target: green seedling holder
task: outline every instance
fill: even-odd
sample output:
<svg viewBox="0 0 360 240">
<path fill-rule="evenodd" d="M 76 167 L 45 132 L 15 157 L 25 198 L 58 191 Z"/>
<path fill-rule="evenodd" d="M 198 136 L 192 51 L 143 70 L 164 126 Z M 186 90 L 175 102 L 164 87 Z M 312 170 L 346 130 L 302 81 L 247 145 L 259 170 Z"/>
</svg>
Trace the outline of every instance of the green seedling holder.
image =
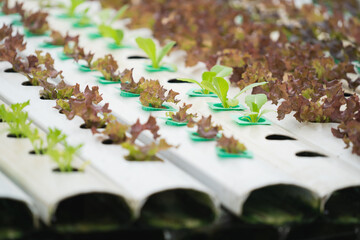
<svg viewBox="0 0 360 240">
<path fill-rule="evenodd" d="M 196 132 L 189 131 L 191 132 L 189 132 L 191 140 L 199 142 L 202 141 L 215 141 L 217 137 L 218 138 L 222 137 L 221 136 L 221 132 L 220 134 L 219 132 L 215 138 L 209 138 L 211 139 L 200 137 L 199 134 Z"/>
<path fill-rule="evenodd" d="M 169 111 L 173 112 L 177 110 L 173 107 L 165 103 L 162 106 L 165 108 L 157 108 L 150 106 L 146 106 L 142 105 L 140 101 L 138 102 L 140 103 L 143 110 L 146 111 Z"/>
<path fill-rule="evenodd" d="M 104 37 L 99 33 L 89 33 L 88 36 L 88 38 L 93 40 L 98 39 Z"/>
<path fill-rule="evenodd" d="M 134 47 L 127 45 L 118 45 L 115 43 L 110 43 L 106 46 L 111 50 L 126 49 L 130 49 Z"/>
<path fill-rule="evenodd" d="M 98 82 L 105 85 L 110 84 L 116 84 L 122 82 L 120 81 L 113 81 L 107 80 L 102 76 L 96 76 Z"/>
<path fill-rule="evenodd" d="M 197 89 L 193 88 L 195 89 L 190 89 L 186 94 L 190 97 L 213 97 L 217 98 L 217 95 L 215 93 L 211 93 L 207 94 L 202 93 L 202 89 Z"/>
<path fill-rule="evenodd" d="M 20 21 L 22 20 L 15 19 L 17 20 L 13 20 L 11 24 L 11 25 L 16 26 L 21 26 L 24 24 Z"/>
<path fill-rule="evenodd" d="M 267 119 L 265 117 L 261 117 L 258 122 L 250 122 L 248 116 L 232 116 L 233 120 L 238 124 L 242 126 L 260 125 L 271 125 L 271 122 Z"/>
<path fill-rule="evenodd" d="M 61 13 L 63 14 L 56 15 L 56 18 L 61 19 L 80 19 L 81 17 L 80 15 L 76 14 L 74 16 L 70 16 L 66 13 Z"/>
<path fill-rule="evenodd" d="M 133 93 L 125 91 L 124 91 L 120 89 L 121 93 L 120 91 L 120 96 L 125 97 L 138 97 L 141 95 L 139 94 Z"/>
<path fill-rule="evenodd" d="M 72 58 L 68 56 L 63 52 L 58 52 L 57 57 L 58 55 L 59 59 L 65 61 L 63 60 L 68 60 L 72 59 Z"/>
<path fill-rule="evenodd" d="M 44 43 L 41 43 L 37 46 L 40 48 L 54 49 L 55 48 L 64 47 L 61 45 L 54 45 L 50 43 L 46 42 L 42 42 Z"/>
<path fill-rule="evenodd" d="M 97 71 L 94 69 L 92 69 L 87 66 L 83 64 L 80 64 L 79 66 L 79 70 L 83 72 L 88 72 Z"/>
<path fill-rule="evenodd" d="M 223 107 L 222 103 L 217 103 L 210 102 L 206 103 L 208 104 L 211 110 L 216 111 L 242 111 L 246 109 L 243 105 L 239 104 L 239 105 L 233 107 L 225 108 Z"/>
<path fill-rule="evenodd" d="M 40 37 L 49 36 L 49 34 L 50 33 L 46 32 L 43 34 L 34 34 L 29 31 L 25 29 L 24 31 L 24 35 L 27 37 Z"/>
<path fill-rule="evenodd" d="M 92 23 L 84 24 L 80 24 L 80 22 L 76 22 L 72 24 L 72 27 L 75 28 L 82 28 L 95 27 L 96 25 Z"/>
<path fill-rule="evenodd" d="M 148 72 L 152 73 L 153 72 L 165 72 L 165 71 L 169 72 L 173 72 L 177 71 L 173 68 L 168 66 L 160 66 L 159 68 L 155 68 L 150 64 L 146 64 L 145 66 L 145 70 Z"/>
<path fill-rule="evenodd" d="M 217 155 L 221 158 L 245 158 L 252 159 L 253 157 L 253 153 L 247 150 L 239 153 L 227 153 L 223 148 L 217 147 L 216 146 L 216 151 Z"/>
<path fill-rule="evenodd" d="M 160 118 L 165 120 L 165 124 L 170 126 L 174 126 L 178 127 L 185 126 L 187 125 L 188 121 L 184 122 L 177 122 L 173 120 L 169 117 L 160 117 Z"/>
</svg>

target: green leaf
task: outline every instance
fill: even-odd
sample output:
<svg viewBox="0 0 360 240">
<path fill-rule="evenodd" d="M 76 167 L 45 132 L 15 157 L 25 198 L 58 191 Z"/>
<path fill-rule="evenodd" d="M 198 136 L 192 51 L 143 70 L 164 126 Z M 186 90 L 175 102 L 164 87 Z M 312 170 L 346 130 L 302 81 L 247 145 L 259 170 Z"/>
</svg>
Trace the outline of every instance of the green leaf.
<svg viewBox="0 0 360 240">
<path fill-rule="evenodd" d="M 212 82 L 212 80 L 215 76 L 216 78 L 216 73 L 214 72 L 204 72 L 202 75 L 202 79 L 203 81 L 207 81 Z"/>
<path fill-rule="evenodd" d="M 68 15 L 72 17 L 76 14 L 75 13 L 76 8 L 84 2 L 86 1 L 84 0 L 71 0 L 71 3 L 69 7 L 68 8 Z"/>
<path fill-rule="evenodd" d="M 160 51 L 158 57 L 157 55 L 156 64 L 159 68 L 160 64 L 160 63 L 164 56 L 166 56 L 168 53 L 176 43 L 175 41 L 171 41 L 165 45 Z"/>
<path fill-rule="evenodd" d="M 220 77 L 216 77 L 214 78 L 213 79 L 213 84 L 215 88 L 217 91 L 215 92 L 218 96 L 222 103 L 224 108 L 228 108 L 229 106 L 228 102 L 227 95 L 229 88 L 229 84 L 224 78 Z"/>
<path fill-rule="evenodd" d="M 268 109 L 263 109 L 265 110 L 261 111 L 260 115 L 258 116 L 259 118 L 263 115 L 270 112 L 274 112 L 274 110 Z"/>
<path fill-rule="evenodd" d="M 129 7 L 129 5 L 125 4 L 127 5 L 125 5 L 119 9 L 115 15 L 112 19 L 110 23 L 111 24 L 117 20 L 117 19 L 121 18 L 121 17 Z"/>
<path fill-rule="evenodd" d="M 198 85 L 203 89 L 202 84 L 197 81 L 193 79 L 183 78 L 177 78 L 177 80 L 182 81 L 194 83 Z"/>
<path fill-rule="evenodd" d="M 210 72 L 214 72 L 216 73 L 216 77 L 225 77 L 231 75 L 233 71 L 234 70 L 230 67 L 225 66 L 221 65 L 216 65 L 211 68 Z"/>
<path fill-rule="evenodd" d="M 156 58 L 156 48 L 155 44 L 151 38 L 146 38 L 138 37 L 137 39 L 136 37 L 136 42 L 141 49 L 145 52 L 152 62 L 152 65 L 154 68 L 158 68 Z"/>
<path fill-rule="evenodd" d="M 254 83 L 247 86 L 240 91 L 234 98 L 236 98 L 244 92 L 258 86 L 263 85 L 268 83 L 266 82 L 261 82 L 259 83 Z"/>
</svg>

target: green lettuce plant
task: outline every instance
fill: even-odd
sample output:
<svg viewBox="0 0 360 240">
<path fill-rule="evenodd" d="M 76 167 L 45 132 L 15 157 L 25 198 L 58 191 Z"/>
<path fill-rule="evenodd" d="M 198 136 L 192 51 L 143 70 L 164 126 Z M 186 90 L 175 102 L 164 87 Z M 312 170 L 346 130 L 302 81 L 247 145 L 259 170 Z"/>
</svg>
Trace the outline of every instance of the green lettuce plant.
<svg viewBox="0 0 360 240">
<path fill-rule="evenodd" d="M 152 63 L 152 67 L 156 69 L 160 68 L 161 66 L 161 61 L 168 53 L 176 43 L 175 41 L 171 41 L 164 46 L 163 48 L 158 51 L 157 52 L 156 46 L 154 42 L 151 38 L 147 38 L 138 37 L 136 40 L 137 45 L 144 51 L 151 61 Z"/>
<path fill-rule="evenodd" d="M 6 109 L 6 108 L 3 104 L 0 108 L 0 113 L 1 119 L 7 123 L 9 128 L 9 132 L 16 137 L 26 137 L 25 133 L 29 127 L 31 123 L 27 121 L 28 117 L 28 113 L 23 111 L 22 110 L 31 103 L 28 100 L 27 102 L 21 103 L 12 104 L 10 107 L 10 110 Z"/>
<path fill-rule="evenodd" d="M 229 82 L 222 77 L 216 77 L 216 76 L 212 78 L 212 81 L 206 81 L 202 83 L 203 87 L 209 91 L 215 93 L 219 98 L 224 108 L 234 107 L 238 105 L 239 104 L 239 100 L 237 99 L 242 93 L 255 87 L 258 86 L 266 84 L 268 82 L 254 83 L 249 85 L 244 88 L 237 94 L 232 98 L 228 99 Z"/>
<path fill-rule="evenodd" d="M 250 122 L 258 122 L 262 116 L 263 115 L 273 110 L 267 109 L 261 110 L 262 106 L 268 101 L 267 96 L 264 94 L 255 94 L 253 95 L 249 95 L 245 97 L 245 101 L 246 105 L 250 108 L 250 112 L 246 113 L 246 115 L 248 118 Z"/>
<path fill-rule="evenodd" d="M 112 27 L 108 25 L 107 25 L 102 24 L 98 26 L 98 28 L 99 32 L 102 36 L 112 38 L 114 41 L 116 45 L 120 46 L 122 45 L 122 41 L 124 37 L 124 33 L 123 30 L 119 29 L 115 29 Z"/>
<path fill-rule="evenodd" d="M 178 78 L 178 80 L 183 81 L 194 83 L 200 86 L 202 93 L 207 94 L 211 93 L 206 89 L 204 85 L 205 82 L 211 82 L 214 77 L 224 77 L 222 78 L 229 76 L 233 73 L 233 69 L 231 67 L 227 67 L 222 65 L 215 65 L 209 70 L 211 71 L 204 72 L 202 75 L 202 80 L 203 81 L 199 82 L 193 79 L 183 78 Z"/>
<path fill-rule="evenodd" d="M 82 144 L 76 146 L 72 146 L 70 145 L 65 141 L 63 141 L 63 149 L 56 148 L 48 149 L 46 152 L 57 164 L 59 168 L 60 172 L 72 172 L 73 170 L 72 163 L 74 159 L 74 157 L 77 152 L 82 146 Z"/>
<path fill-rule="evenodd" d="M 69 6 L 65 6 L 67 13 L 68 16 L 70 17 L 74 17 L 75 15 L 76 8 L 80 5 L 86 1 L 84 0 L 70 0 L 70 4 Z"/>
</svg>

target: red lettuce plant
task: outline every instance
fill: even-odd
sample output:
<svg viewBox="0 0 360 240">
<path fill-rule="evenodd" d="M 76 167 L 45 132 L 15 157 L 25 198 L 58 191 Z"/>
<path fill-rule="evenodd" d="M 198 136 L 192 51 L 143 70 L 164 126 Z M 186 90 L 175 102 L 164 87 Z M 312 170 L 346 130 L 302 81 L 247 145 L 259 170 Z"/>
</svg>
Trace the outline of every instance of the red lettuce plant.
<svg viewBox="0 0 360 240">
<path fill-rule="evenodd" d="M 207 117 L 203 117 L 197 122 L 191 119 L 188 124 L 187 126 L 191 128 L 195 126 L 197 126 L 197 132 L 196 132 L 200 137 L 208 139 L 216 138 L 220 130 L 222 130 L 222 127 L 219 125 L 214 126 L 211 120 L 212 116 L 210 115 Z"/>
<path fill-rule="evenodd" d="M 145 79 L 144 77 L 140 78 L 138 82 L 135 82 L 133 78 L 133 69 L 130 70 L 126 69 L 120 74 L 121 84 L 121 90 L 132 93 L 136 94 L 140 94 L 143 90 L 143 88 L 142 86 L 145 81 Z"/>
<path fill-rule="evenodd" d="M 142 105 L 144 106 L 148 106 L 156 108 L 165 108 L 162 103 L 167 102 L 177 103 L 181 100 L 176 100 L 175 98 L 179 93 L 176 92 L 172 90 L 168 91 L 162 86 L 160 84 L 158 80 L 154 81 L 155 80 L 149 80 L 151 81 L 147 81 L 142 84 L 143 90 L 140 95 L 139 99 Z"/>
<path fill-rule="evenodd" d="M 121 80 L 121 77 L 119 73 L 117 73 L 118 67 L 118 65 L 116 61 L 110 53 L 103 58 L 100 58 L 96 60 L 93 64 L 93 68 L 101 72 L 106 80 L 112 81 L 116 81 L 116 82 Z"/>
<path fill-rule="evenodd" d="M 223 135 L 217 141 L 217 146 L 224 150 L 226 153 L 237 154 L 243 152 L 247 150 L 244 144 L 241 143 L 232 136 L 231 137 L 227 137 Z"/>
<path fill-rule="evenodd" d="M 179 111 L 175 112 L 167 112 L 166 115 L 167 116 L 171 118 L 171 120 L 172 120 L 176 122 L 181 122 L 185 123 L 188 122 L 194 118 L 198 117 L 197 116 L 197 114 L 187 113 L 188 112 L 186 111 L 192 107 L 192 104 L 188 104 L 184 103 L 182 107 L 179 108 Z"/>
<path fill-rule="evenodd" d="M 40 11 L 36 11 L 38 12 L 30 13 L 25 12 L 22 16 L 22 20 L 25 28 L 31 33 L 37 35 L 41 35 L 43 34 L 50 29 L 47 20 L 48 13 L 47 13 Z"/>
<path fill-rule="evenodd" d="M 173 146 L 167 143 L 165 139 L 160 139 L 158 143 L 154 142 L 146 145 L 140 145 L 136 143 L 136 140 L 141 133 L 146 130 L 150 131 L 156 140 L 159 136 L 158 132 L 159 128 L 156 123 L 156 119 L 154 117 L 150 116 L 148 120 L 145 124 L 141 124 L 139 120 L 132 126 L 130 130 L 131 138 L 126 141 L 127 142 L 122 143 L 122 147 L 123 147 L 129 151 L 129 154 L 125 158 L 130 161 L 162 161 L 155 156 L 159 152 L 167 149 L 173 147 Z"/>
</svg>

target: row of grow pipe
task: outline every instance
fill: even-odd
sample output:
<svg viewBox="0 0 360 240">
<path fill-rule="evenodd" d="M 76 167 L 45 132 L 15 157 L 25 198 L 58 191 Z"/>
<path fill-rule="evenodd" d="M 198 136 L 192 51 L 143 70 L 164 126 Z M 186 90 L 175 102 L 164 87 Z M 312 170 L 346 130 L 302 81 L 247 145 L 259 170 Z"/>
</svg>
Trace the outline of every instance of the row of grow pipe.
<svg viewBox="0 0 360 240">
<path fill-rule="evenodd" d="M 32 199 L 25 193 L 16 185 L 11 181 L 0 171 L 0 211 L 1 215 L 0 220 L 0 239 L 5 239 L 18 238 L 23 236 L 32 231 L 36 227 L 38 226 L 37 216 L 38 214 L 36 208 L 33 203 Z"/>
<path fill-rule="evenodd" d="M 319 151 L 316 145 L 310 144 L 300 139 L 295 142 L 283 142 L 279 143 L 273 142 L 271 147 L 264 147 L 269 143 L 265 138 L 275 134 L 285 136 L 292 136 L 296 138 L 292 132 L 282 128 L 282 123 L 274 120 L 275 113 L 269 117 L 274 123 L 272 127 L 264 126 L 250 127 L 241 129 L 233 123 L 228 113 L 215 113 L 214 120 L 223 125 L 226 125 L 230 133 L 236 133 L 235 136 L 251 136 L 251 138 L 247 138 L 245 143 L 253 142 L 256 149 L 261 149 L 262 155 L 265 160 L 269 156 L 277 156 L 272 159 L 267 159 L 270 163 L 282 169 L 292 176 L 296 176 L 303 183 L 305 187 L 317 192 L 319 196 L 326 199 L 334 191 L 353 186 L 355 187 L 359 185 L 359 178 L 356 170 L 352 169 L 352 165 L 337 163 L 335 159 L 335 155 L 330 152 L 320 150 L 319 157 L 315 161 L 311 158 L 302 158 L 295 156 L 303 154 L 312 153 L 316 155 Z M 134 75 L 136 80 L 141 76 L 155 79 L 159 79 L 165 87 L 180 92 L 181 99 L 186 99 L 187 103 L 192 103 L 194 108 L 204 115 L 208 115 L 212 113 L 208 109 L 203 99 L 198 98 L 191 99 L 186 97 L 185 93 L 192 87 L 191 84 L 170 84 L 167 80 L 179 77 L 180 70 L 183 70 L 184 74 L 196 79 L 200 79 L 200 74 L 206 70 L 200 63 L 197 67 L 186 69 L 179 67 L 179 73 L 167 73 L 149 74 L 143 70 L 143 65 L 146 60 L 127 60 L 127 57 L 142 54 L 137 50 L 122 50 L 118 53 L 112 52 L 122 67 L 130 68 L 135 67 Z M 135 110 L 139 110 L 139 104 L 127 99 L 120 99 L 116 90 L 112 88 L 108 94 L 104 94 L 104 99 L 111 103 L 116 101 L 115 106 L 123 112 L 130 112 Z M 185 55 L 180 51 L 173 54 L 167 60 L 170 62 L 175 60 L 178 66 L 184 66 L 184 61 L 181 61 L 181 57 Z M 91 49 L 102 53 L 106 52 L 106 45 L 99 40 Z M 269 154 L 269 150 L 277 144 L 279 149 L 286 148 L 288 151 L 284 154 L 278 152 Z M 82 42 L 83 46 L 93 46 L 94 43 L 82 37 Z M 171 136 L 175 136 L 178 140 L 180 132 L 175 130 L 166 137 L 171 140 Z M 119 117 L 128 122 L 132 120 L 128 113 L 126 116 L 119 116 L 123 114 L 118 111 Z M 133 115 L 132 119 L 140 114 L 145 115 L 141 110 Z M 90 84 L 95 82 L 89 77 L 85 81 Z M 178 156 L 174 156 L 174 163 L 179 164 L 177 160 Z M 182 166 L 185 170 L 190 171 L 191 167 Z M 321 159 L 320 155 L 325 155 L 329 157 Z M 100 87 L 105 91 L 110 87 Z M 202 176 L 198 173 L 194 173 L 193 176 Z M 52 19 L 55 24 L 59 20 Z M 232 89 L 233 94 L 237 89 Z M 179 149 L 178 152 L 186 152 Z M 246 138 L 239 137 L 241 140 Z M 70 75 L 74 76 L 75 72 Z M 243 99 L 244 95 L 241 99 L 243 103 Z M 125 110 L 127 106 L 128 111 Z M 331 177 L 334 175 L 338 177 Z"/>
<path fill-rule="evenodd" d="M 177 150 L 167 152 L 163 155 L 167 157 L 180 167 L 193 175 L 215 190 L 220 197 L 223 204 L 235 213 L 240 214 L 242 210 L 242 204 L 251 191 L 266 186 L 277 184 L 290 184 L 303 187 L 313 196 L 327 198 L 333 191 L 352 186 L 357 186 L 360 180 L 355 175 L 357 170 L 353 170 L 345 164 L 345 166 L 327 163 L 335 161 L 328 158 L 324 161 L 312 163 L 314 159 L 303 159 L 293 158 L 289 160 L 285 158 L 292 155 L 284 154 L 285 156 L 274 155 L 272 151 L 264 150 L 263 146 L 259 146 L 259 140 L 263 140 L 262 137 L 255 137 L 265 130 L 263 129 L 272 130 L 268 132 L 278 133 L 282 129 L 271 127 L 256 128 L 248 129 L 248 136 L 254 136 L 254 139 L 246 139 L 245 144 L 251 149 L 260 149 L 264 151 L 261 158 L 255 155 L 255 159 L 260 159 L 261 167 L 267 162 L 270 167 L 281 172 L 285 171 L 285 177 L 281 180 L 265 181 L 260 184 L 258 183 L 244 191 L 242 190 L 235 191 L 234 188 L 239 188 L 239 186 L 231 186 L 229 182 L 236 183 L 243 183 L 245 179 L 258 179 L 260 176 L 269 175 L 270 170 L 265 170 L 261 175 L 261 168 L 257 166 L 254 171 L 258 171 L 255 176 L 254 172 L 246 171 L 250 174 L 241 176 L 244 180 L 238 177 L 234 179 L 230 178 L 229 173 L 219 171 L 217 164 L 213 169 L 206 167 L 212 161 L 208 159 L 215 159 L 215 163 L 219 161 L 214 152 L 208 151 L 208 149 L 214 149 L 214 144 L 196 144 L 196 150 L 202 154 L 196 155 L 194 151 L 189 151 L 187 147 L 181 147 Z M 107 86 L 105 87 L 101 86 L 101 90 L 104 94 L 105 102 L 109 101 L 115 113 L 125 122 L 132 122 L 135 117 L 148 115 L 139 110 L 139 104 L 129 100 L 122 99 L 118 96 L 119 92 L 112 87 Z M 149 75 L 142 70 L 142 63 L 138 64 L 133 61 L 126 61 L 125 58 L 131 54 L 138 54 L 137 50 L 126 50 L 113 55 L 118 59 L 121 66 L 128 65 L 132 67 L 136 64 L 135 71 L 135 80 L 139 75 L 144 76 Z M 74 64 L 59 63 L 60 69 L 69 70 L 73 64 L 73 72 L 65 71 L 64 74 L 68 80 L 75 79 L 79 82 L 85 84 L 93 84 L 93 74 L 88 74 L 85 78 L 83 74 L 77 73 Z M 189 141 L 187 134 L 182 134 L 183 131 L 171 129 L 170 127 L 162 126 L 162 135 L 171 141 L 173 133 L 180 140 L 182 145 Z M 204 105 L 204 99 L 192 100 L 188 99 L 186 103 L 193 103 L 196 109 L 205 115 L 210 113 Z M 106 51 L 102 43 L 98 41 L 95 46 L 82 37 L 81 42 L 82 46 L 92 46 L 92 50 L 96 48 L 95 53 L 105 53 Z M 162 74 L 151 75 L 151 78 L 159 78 L 165 86 L 167 84 L 167 79 L 176 78 L 180 74 Z M 233 159 L 230 163 L 225 163 L 229 169 L 233 169 L 234 175 L 237 175 L 235 170 L 245 169 L 242 165 L 245 161 L 234 163 Z M 295 144 L 290 144 L 294 150 L 300 149 L 311 150 L 316 150 L 313 146 L 309 146 L 305 144 L 300 148 L 298 142 Z M 185 93 L 185 84 L 181 84 L 181 90 L 173 85 L 168 84 L 168 86 L 181 93 L 184 100 Z M 217 115 L 226 115 L 224 114 L 215 114 L 215 120 L 224 125 L 224 120 Z M 198 66 L 198 70 L 191 69 L 191 73 L 195 75 L 200 74 L 202 68 Z M 238 127 L 231 123 L 226 123 L 229 131 L 233 132 L 233 128 Z M 51 18 L 52 26 L 60 26 L 58 20 Z M 332 182 L 330 177 L 332 173 L 336 173 L 338 177 L 334 177 Z M 191 156 L 183 156 L 185 152 L 195 154 Z M 124 113 L 134 112 L 133 116 L 125 115 Z M 301 171 L 301 169 L 309 171 L 302 173 L 296 173 L 296 171 Z M 196 162 L 196 159 L 206 159 L 207 161 Z M 223 184 L 225 175 L 229 183 Z M 239 136 L 245 136 L 243 132 L 238 131 Z M 269 156 L 278 156 L 274 159 L 269 160 Z M 303 164 L 297 164 L 296 161 L 303 161 Z M 70 27 L 63 23 L 64 29 Z M 145 135 L 142 140 L 149 141 Z M 280 144 L 279 148 L 284 148 L 284 145 Z M 249 147 L 251 141 L 254 147 Z M 292 179 L 295 174 L 297 180 Z M 218 173 L 213 173 L 215 168 Z M 322 170 L 325 166 L 328 170 Z M 315 170 L 321 169 L 320 173 Z M 205 155 L 206 151 L 211 153 Z M 291 134 L 285 131 L 284 134 Z M 121 54 L 121 59 L 117 56 Z M 122 109 L 118 112 L 116 109 Z M 239 165 L 236 169 L 233 167 Z"/>
<path fill-rule="evenodd" d="M 116 188 L 123 193 L 123 197 L 131 210 L 131 215 L 144 225 L 169 228 L 196 227 L 211 223 L 216 219 L 217 211 L 217 203 L 211 191 L 200 183 L 170 163 L 166 162 L 151 162 L 141 163 L 124 161 L 125 150 L 117 146 L 107 146 L 103 144 L 87 130 L 80 128 L 80 118 L 70 122 L 54 108 L 55 101 L 40 100 L 38 93 L 41 87 L 28 87 L 20 85 L 25 79 L 22 75 L 4 73 L 0 76 L 4 79 L 0 93 L 1 98 L 8 104 L 26 101 L 30 99 L 30 105 L 26 109 L 29 114 L 29 118 L 45 132 L 50 127 L 56 127 L 69 136 L 67 141 L 71 144 L 84 144 L 80 154 L 84 161 L 90 161 L 91 165 L 101 172 L 116 184 Z M 56 188 L 53 194 L 55 198 L 64 193 L 62 188 Z M 40 193 L 49 194 L 40 187 L 33 186 Z M 28 168 L 36 172 L 37 165 L 29 165 Z M 25 178 L 23 171 L 19 171 L 17 178 Z M 200 208 L 203 214 L 195 210 Z M 92 171 L 89 166 L 85 171 Z M 47 176 L 52 176 L 50 171 Z M 92 186 L 91 180 L 88 187 Z M 98 190 L 103 189 L 99 185 Z M 194 210 L 188 209 L 194 206 Z M 61 177 L 66 179 L 67 175 Z M 42 181 L 46 181 L 46 176 Z M 88 179 L 84 179 L 85 184 Z"/>
</svg>

